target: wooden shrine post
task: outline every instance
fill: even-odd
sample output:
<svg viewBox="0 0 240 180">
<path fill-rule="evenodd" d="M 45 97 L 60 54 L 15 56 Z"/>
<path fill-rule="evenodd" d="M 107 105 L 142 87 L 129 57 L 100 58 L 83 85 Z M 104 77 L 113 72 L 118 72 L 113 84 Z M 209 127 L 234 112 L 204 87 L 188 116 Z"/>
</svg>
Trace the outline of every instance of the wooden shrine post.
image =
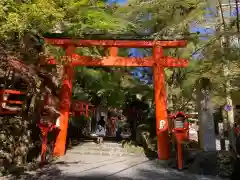
<svg viewBox="0 0 240 180">
<path fill-rule="evenodd" d="M 156 123 L 157 139 L 158 155 L 159 159 L 161 159 L 165 160 L 169 159 L 170 153 L 170 144 L 168 132 L 168 128 L 167 109 L 167 100 L 165 86 L 165 81 L 164 66 L 161 65 L 161 61 L 163 58 L 163 49 L 160 47 L 154 47 L 153 50 L 153 58 L 154 58 L 156 62 L 153 67 L 154 90 L 154 94 L 156 110 Z M 160 123 L 161 124 L 164 123 L 163 126 L 160 127 Z"/>
<path fill-rule="evenodd" d="M 72 93 L 72 88 L 73 72 L 73 67 L 70 61 L 64 67 L 64 73 L 63 77 L 61 93 L 60 102 L 60 111 L 61 115 L 60 120 L 60 131 L 56 140 L 54 151 L 54 155 L 57 156 L 62 156 L 65 154 L 67 133 L 68 127 L 69 114 L 70 110 Z M 65 49 L 66 53 L 66 56 L 69 58 L 75 51 L 75 46 L 69 46 Z"/>
<path fill-rule="evenodd" d="M 166 68 L 181 67 L 185 67 L 188 65 L 188 61 L 181 59 L 177 59 L 170 57 L 164 56 L 163 51 L 163 47 L 159 46 L 154 46 L 153 49 L 153 55 L 154 63 L 153 67 L 154 85 L 154 93 L 156 108 L 156 127 L 158 143 L 158 158 L 161 160 L 168 160 L 170 156 L 170 144 L 168 132 L 168 124 L 167 105 L 167 98 L 165 86 L 165 74 L 164 69 Z"/>
<path fill-rule="evenodd" d="M 158 141 L 158 160 L 165 160 L 169 159 L 169 153 L 170 155 L 169 147 L 168 126 L 165 84 L 164 68 L 173 67 L 185 67 L 189 64 L 187 60 L 163 56 L 163 48 L 167 48 L 186 47 L 186 41 L 184 40 L 157 41 L 151 40 L 109 40 L 101 39 L 103 40 L 81 39 L 72 39 L 55 35 L 55 37 L 49 36 L 44 38 L 46 42 L 52 45 L 63 47 L 68 47 L 66 55 L 71 58 L 71 63 L 65 66 L 65 72 L 66 75 L 63 81 L 63 84 L 61 98 L 61 102 L 62 106 L 60 112 L 62 113 L 61 122 L 61 131 L 57 138 L 54 153 L 61 156 L 65 154 L 65 148 L 67 131 L 72 87 L 73 67 L 78 66 L 102 66 L 135 67 L 153 67 L 154 81 L 154 89 L 156 108 L 156 122 Z M 109 50 L 109 56 L 105 56 L 100 58 L 87 56 L 81 56 L 78 54 L 74 53 L 74 47 L 90 47 L 92 46 L 101 46 Z M 153 56 L 141 58 L 129 57 L 122 57 L 118 56 L 118 48 L 153 48 Z"/>
</svg>

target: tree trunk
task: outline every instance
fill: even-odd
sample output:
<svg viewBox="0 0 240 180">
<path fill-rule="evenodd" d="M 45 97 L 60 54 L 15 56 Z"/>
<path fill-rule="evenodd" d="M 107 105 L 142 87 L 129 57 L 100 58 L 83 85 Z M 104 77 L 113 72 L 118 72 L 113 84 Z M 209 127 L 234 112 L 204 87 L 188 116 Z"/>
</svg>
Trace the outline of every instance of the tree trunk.
<svg viewBox="0 0 240 180">
<path fill-rule="evenodd" d="M 211 105 L 211 94 L 210 96 L 211 91 L 210 84 L 210 80 L 206 78 L 203 78 L 198 80 L 197 85 L 197 105 L 199 116 L 200 125 L 199 123 L 200 140 L 200 144 L 201 148 L 205 151 L 215 151 L 216 149 L 216 144 L 215 129 L 214 124 L 213 113 Z"/>
<path fill-rule="evenodd" d="M 230 107 L 230 108 L 227 112 L 227 120 L 228 134 L 230 146 L 236 151 L 235 137 L 234 128 L 234 118 L 233 105 L 231 95 L 231 86 L 229 74 L 230 74 L 230 70 L 227 65 L 224 65 L 224 69 L 225 85 L 226 101 L 226 105 Z"/>
<path fill-rule="evenodd" d="M 221 42 L 222 42 L 222 50 L 223 54 L 222 58 L 223 62 L 223 74 L 225 78 L 225 81 L 226 105 L 230 106 L 231 108 L 232 109 L 227 112 L 227 121 L 229 139 L 231 147 L 235 150 L 236 150 L 235 145 L 234 123 L 233 104 L 232 105 L 231 91 L 230 73 L 229 64 L 230 62 L 228 58 L 227 57 L 229 47 L 231 47 L 231 43 L 229 37 L 229 36 L 227 33 L 228 29 L 227 28 L 227 24 L 224 15 L 224 11 L 222 5 L 222 1 L 220 0 L 218 0 L 219 10 L 218 12 L 221 17 L 222 28 L 224 35 Z M 237 0 L 235 4 L 236 6 L 237 15 L 236 13 L 237 18 L 235 19 L 237 19 L 236 24 L 237 22 L 237 31 L 239 34 L 239 22 L 238 5 Z M 232 3 L 231 5 L 229 0 L 230 11 L 230 15 L 232 13 L 231 11 Z"/>
</svg>

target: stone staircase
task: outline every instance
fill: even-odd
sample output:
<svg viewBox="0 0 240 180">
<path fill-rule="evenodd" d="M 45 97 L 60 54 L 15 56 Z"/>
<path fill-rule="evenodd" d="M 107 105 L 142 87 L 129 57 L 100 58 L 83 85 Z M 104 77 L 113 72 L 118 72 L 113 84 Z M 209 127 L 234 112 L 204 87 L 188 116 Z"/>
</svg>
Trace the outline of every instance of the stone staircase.
<svg viewBox="0 0 240 180">
<path fill-rule="evenodd" d="M 144 156 L 144 153 L 142 152 L 137 152 L 131 153 L 133 152 L 129 152 L 124 148 L 123 148 L 121 143 L 113 142 L 109 141 L 105 141 L 104 143 L 100 145 L 96 144 L 93 140 L 89 140 L 80 143 L 79 142 L 77 146 L 74 146 L 66 152 L 69 154 L 74 154 L 87 155 L 91 155 L 110 156 L 116 156 L 120 157 L 129 156 Z"/>
</svg>

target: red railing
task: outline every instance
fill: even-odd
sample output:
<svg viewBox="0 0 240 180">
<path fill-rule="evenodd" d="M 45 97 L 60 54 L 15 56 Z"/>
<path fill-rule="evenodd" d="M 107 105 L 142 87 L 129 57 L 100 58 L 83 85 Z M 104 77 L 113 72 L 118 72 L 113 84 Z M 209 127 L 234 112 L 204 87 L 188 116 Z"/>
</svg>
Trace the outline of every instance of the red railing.
<svg viewBox="0 0 240 180">
<path fill-rule="evenodd" d="M 13 100 L 9 99 L 9 96 L 12 95 L 21 96 L 19 95 L 24 95 L 24 93 L 20 91 L 16 90 L 8 89 L 4 89 L 0 90 L 0 115 L 8 115 L 15 114 L 20 111 L 21 108 L 17 107 L 16 108 L 15 110 L 14 105 L 18 105 L 18 106 L 23 104 L 25 102 L 18 100 Z M 6 107 L 9 105 L 13 105 L 13 107 Z M 8 99 L 4 99 L 4 97 L 4 95 L 7 95 L 7 97 L 5 97 L 6 98 Z"/>
</svg>

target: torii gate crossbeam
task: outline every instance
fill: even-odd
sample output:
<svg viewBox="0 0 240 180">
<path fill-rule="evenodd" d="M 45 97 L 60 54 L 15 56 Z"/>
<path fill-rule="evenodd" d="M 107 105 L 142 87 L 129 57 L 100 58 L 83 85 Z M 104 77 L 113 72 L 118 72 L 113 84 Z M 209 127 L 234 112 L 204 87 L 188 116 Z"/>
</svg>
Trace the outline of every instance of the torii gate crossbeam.
<svg viewBox="0 0 240 180">
<path fill-rule="evenodd" d="M 46 43 L 64 48 L 66 52 L 67 62 L 64 68 L 64 76 L 61 94 L 61 103 L 60 112 L 62 113 L 60 127 L 61 130 L 59 134 L 55 145 L 54 154 L 58 156 L 61 156 L 65 154 L 65 149 L 69 115 L 72 90 L 73 68 L 76 66 L 109 66 L 132 67 L 153 67 L 154 85 L 154 92 L 156 108 L 156 127 L 158 143 L 158 159 L 163 160 L 169 159 L 170 153 L 168 130 L 167 107 L 166 98 L 165 81 L 164 68 L 173 67 L 187 67 L 188 61 L 183 59 L 179 59 L 171 57 L 167 57 L 163 55 L 163 49 L 168 48 L 185 47 L 187 43 L 185 40 L 156 41 L 152 40 L 88 40 L 82 39 L 60 38 L 45 37 L 45 41 Z M 118 48 L 153 48 L 153 56 L 151 57 L 138 58 L 122 57 L 118 57 Z M 98 58 L 77 55 L 75 51 L 77 47 L 90 47 L 92 46 L 101 46 L 107 48 L 109 51 L 109 56 Z"/>
</svg>

